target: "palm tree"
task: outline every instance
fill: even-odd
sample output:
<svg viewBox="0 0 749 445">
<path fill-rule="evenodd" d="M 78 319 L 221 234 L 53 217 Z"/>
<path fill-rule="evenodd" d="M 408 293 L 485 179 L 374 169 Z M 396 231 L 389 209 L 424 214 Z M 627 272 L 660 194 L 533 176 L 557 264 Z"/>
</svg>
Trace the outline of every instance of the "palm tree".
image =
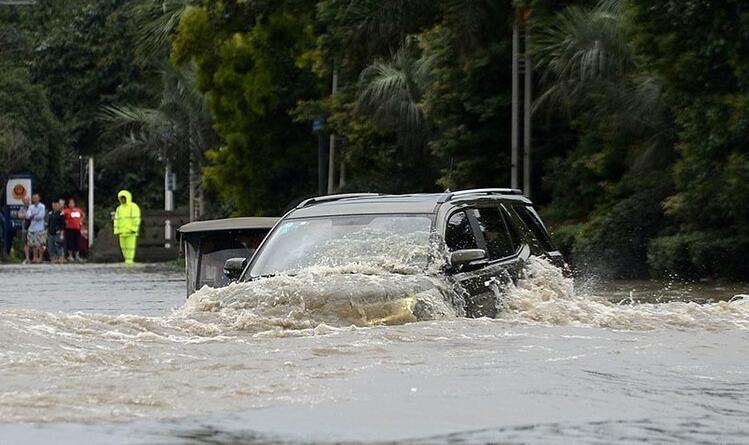
<svg viewBox="0 0 749 445">
<path fill-rule="evenodd" d="M 382 126 L 396 129 L 400 139 L 410 144 L 425 144 L 430 126 L 428 114 L 423 102 L 424 91 L 429 81 L 433 60 L 419 48 L 419 41 L 417 37 L 409 36 L 400 48 L 388 61 L 378 60 L 363 70 L 360 77 L 360 91 L 357 102 L 357 111 L 369 114 Z"/>
<path fill-rule="evenodd" d="M 570 114 L 585 116 L 591 120 L 644 138 L 646 148 L 636 161 L 635 166 L 645 166 L 671 149 L 672 126 L 668 108 L 664 105 L 661 81 L 649 75 L 638 65 L 626 31 L 626 20 L 623 0 L 603 0 L 590 10 L 574 6 L 567 7 L 548 22 L 538 25 L 531 43 L 535 64 L 542 74 L 543 92 L 534 103 L 534 110 L 562 110 Z"/>
<path fill-rule="evenodd" d="M 159 104 L 156 108 L 148 108 L 132 106 L 109 106 L 102 109 L 99 117 L 107 124 L 108 132 L 122 134 L 122 142 L 108 153 L 108 159 L 139 154 L 150 156 L 164 163 L 168 172 L 176 162 L 187 160 L 189 165 L 190 201 L 190 218 L 200 217 L 204 208 L 202 201 L 202 189 L 197 171 L 203 162 L 203 155 L 207 149 L 214 147 L 218 142 L 204 96 L 197 91 L 194 68 L 178 68 L 166 63 L 161 66 L 162 92 Z"/>
<path fill-rule="evenodd" d="M 136 53 L 141 62 L 146 62 L 168 58 L 171 41 L 171 38 L 188 6 L 196 2 L 192 0 L 139 0 L 132 4 L 131 11 L 138 24 L 138 31 L 136 35 Z"/>
<path fill-rule="evenodd" d="M 368 66 L 359 73 L 359 93 L 356 107 L 358 112 L 370 114 L 383 126 L 396 129 L 401 143 L 407 147 L 423 149 L 426 145 L 430 128 L 429 117 L 422 100 L 432 65 L 427 53 L 419 48 L 419 39 L 415 34 L 434 26 L 441 20 L 458 36 L 460 50 L 465 50 L 474 46 L 490 21 L 486 13 L 490 2 L 486 0 L 327 0 L 319 3 L 318 10 L 320 20 L 331 28 L 328 33 L 336 37 L 323 43 L 332 54 L 344 53 L 347 57 L 332 57 L 345 60 L 348 68 L 358 69 L 365 62 Z M 334 67 L 334 77 L 337 78 L 338 69 Z"/>
<path fill-rule="evenodd" d="M 203 191 L 200 179 L 204 152 L 217 144 L 217 137 L 211 126 L 211 119 L 204 96 L 198 90 L 194 67 L 176 67 L 168 61 L 171 39 L 184 13 L 195 0 L 138 0 L 131 5 L 131 12 L 138 24 L 136 38 L 136 54 L 141 63 L 156 66 L 162 78 L 159 107 L 147 108 L 133 106 L 105 107 L 101 113 L 101 118 L 106 121 L 110 132 L 125 131 L 125 136 L 120 145 L 108 153 L 110 158 L 133 152 L 145 153 L 165 162 L 167 176 L 176 163 L 188 161 L 190 219 L 201 217 L 204 210 Z"/>
<path fill-rule="evenodd" d="M 657 80 L 644 74 L 637 64 L 625 29 L 624 2 L 620 0 L 604 0 L 592 9 L 586 9 L 575 6 L 567 7 L 549 22 L 539 27 L 532 42 L 532 49 L 536 66 L 542 73 L 542 80 L 546 87 L 544 92 L 536 101 L 536 108 L 546 104 L 562 107 L 569 111 L 592 110 L 599 118 L 621 113 L 631 115 L 632 107 L 653 110 L 649 107 L 660 103 L 660 91 Z"/>
</svg>

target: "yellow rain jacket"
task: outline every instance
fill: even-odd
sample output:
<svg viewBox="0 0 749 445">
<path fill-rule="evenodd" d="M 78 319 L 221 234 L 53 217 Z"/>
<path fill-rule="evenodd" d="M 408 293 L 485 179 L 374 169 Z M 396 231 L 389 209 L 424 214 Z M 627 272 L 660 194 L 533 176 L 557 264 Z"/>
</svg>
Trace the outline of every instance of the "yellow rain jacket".
<svg viewBox="0 0 749 445">
<path fill-rule="evenodd" d="M 141 222 L 141 212 L 139 206 L 133 202 L 131 193 L 126 190 L 123 190 L 118 193 L 118 201 L 122 196 L 126 199 L 125 204 L 121 204 L 117 207 L 114 220 L 114 234 L 123 236 L 134 235 L 138 235 Z"/>
</svg>

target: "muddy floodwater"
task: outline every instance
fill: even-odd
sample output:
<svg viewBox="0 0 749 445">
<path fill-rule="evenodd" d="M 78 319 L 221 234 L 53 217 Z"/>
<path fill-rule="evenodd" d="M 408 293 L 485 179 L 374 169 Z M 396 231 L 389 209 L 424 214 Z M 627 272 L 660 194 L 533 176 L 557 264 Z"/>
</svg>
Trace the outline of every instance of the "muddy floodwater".
<svg viewBox="0 0 749 445">
<path fill-rule="evenodd" d="M 175 266 L 135 265 L 0 266 L 0 444 L 94 443 L 111 444 L 229 444 L 384 443 L 399 441 L 421 444 L 456 443 L 749 443 L 749 295 L 749 286 L 639 282 L 571 282 L 542 262 L 531 264 L 525 278 L 505 290 L 500 319 L 467 319 L 460 317 L 459 297 L 442 298 L 452 291 L 447 284 L 402 274 L 367 275 L 331 270 L 236 285 L 220 290 L 203 289 L 186 301 L 183 272 Z"/>
</svg>

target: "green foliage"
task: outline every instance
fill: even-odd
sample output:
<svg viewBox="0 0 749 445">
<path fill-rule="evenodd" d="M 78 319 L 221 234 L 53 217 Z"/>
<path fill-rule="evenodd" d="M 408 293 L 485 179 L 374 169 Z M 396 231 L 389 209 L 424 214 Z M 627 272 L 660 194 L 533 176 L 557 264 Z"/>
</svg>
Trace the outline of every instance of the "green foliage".
<svg viewBox="0 0 749 445">
<path fill-rule="evenodd" d="M 729 0 L 715 4 L 696 1 L 632 2 L 632 21 L 637 34 L 635 42 L 643 60 L 666 81 L 669 98 L 674 105 L 674 118 L 678 131 L 677 149 L 679 156 L 674 166 L 675 193 L 664 202 L 667 210 L 677 223 L 677 235 L 659 239 L 653 243 L 650 256 L 655 270 L 700 276 L 749 276 L 741 261 L 749 233 L 749 211 L 745 208 L 749 198 L 749 100 L 749 59 L 749 4 L 743 1 Z M 673 252 L 684 252 L 685 259 L 673 258 Z M 657 258 L 662 254 L 666 258 L 661 261 Z"/>
<path fill-rule="evenodd" d="M 224 145 L 208 153 L 209 165 L 204 169 L 205 183 L 223 199 L 232 203 L 236 214 L 248 215 L 277 214 L 290 202 L 313 193 L 317 143 L 307 125 L 294 122 L 289 114 L 299 101 L 319 96 L 319 81 L 311 71 L 303 68 L 303 60 L 315 44 L 312 17 L 303 13 L 303 9 L 314 10 L 312 2 L 302 5 L 297 2 L 261 2 L 250 4 L 243 2 L 222 2 L 189 8 L 184 14 L 174 45 L 173 58 L 179 62 L 191 60 L 198 64 L 200 87 L 207 94 L 216 129 L 223 139 Z"/>
<path fill-rule="evenodd" d="M 651 275 L 658 278 L 680 278 L 689 279 L 697 277 L 716 278 L 721 277 L 744 280 L 749 274 L 749 264 L 744 261 L 737 261 L 736 258 L 742 258 L 749 249 L 749 237 L 743 236 L 727 236 L 719 230 L 711 232 L 684 232 L 673 235 L 657 237 L 650 242 L 648 249 L 648 259 Z"/>
<path fill-rule="evenodd" d="M 134 62 L 134 25 L 125 0 L 100 1 L 94 0 L 74 0 L 62 2 L 51 0 L 44 0 L 28 11 L 28 17 L 25 21 L 27 32 L 32 37 L 34 47 L 31 70 L 34 81 L 44 85 L 48 92 L 52 110 L 62 122 L 71 138 L 71 144 L 81 153 L 86 155 L 98 153 L 104 142 L 101 138 L 102 127 L 96 116 L 102 106 L 123 103 L 138 103 L 148 99 L 147 82 L 142 69 Z"/>
<path fill-rule="evenodd" d="M 582 228 L 572 250 L 572 258 L 579 270 L 586 274 L 606 278 L 636 278 L 647 276 L 648 270 L 647 255 L 649 241 L 657 235 L 664 227 L 664 217 L 661 202 L 669 192 L 668 183 L 662 183 L 656 180 L 634 183 L 629 179 L 632 188 L 628 190 L 618 190 L 608 205 L 597 208 L 590 219 Z"/>
<path fill-rule="evenodd" d="M 141 158 L 125 163 L 104 165 L 98 161 L 100 153 L 108 151 L 117 139 L 105 133 L 103 123 L 96 118 L 101 107 L 124 103 L 151 105 L 153 88 L 158 88 L 158 77 L 149 77 L 146 69 L 136 62 L 134 44 L 137 27 L 130 6 L 135 2 L 123 0 L 100 1 L 88 0 L 71 0 L 67 1 L 39 0 L 33 7 L 1 8 L 3 30 L 13 44 L 12 58 L 5 65 L 28 68 L 28 83 L 46 97 L 44 105 L 39 105 L 36 129 L 23 133 L 33 151 L 44 152 L 43 156 L 32 156 L 33 165 L 22 170 L 35 172 L 39 180 L 37 184 L 49 198 L 82 194 L 73 180 L 72 169 L 77 170 L 78 155 L 93 156 L 97 161 L 97 204 L 102 205 L 116 205 L 116 191 L 124 187 L 131 188 L 145 208 L 162 205 L 163 193 L 158 192 L 163 180 L 159 174 L 160 168 L 147 158 Z M 16 133 L 27 124 L 13 117 L 6 120 Z M 11 95 L 11 107 L 19 109 L 27 107 L 20 97 Z M 0 75 L 0 82 L 11 82 L 13 76 L 6 69 Z M 45 144 L 34 139 L 46 138 L 49 133 L 53 148 L 47 149 Z M 52 116 L 54 123 L 49 123 L 48 116 Z M 135 180 L 129 172 L 136 172 Z M 0 41 L 0 53 L 4 45 Z"/>
<path fill-rule="evenodd" d="M 559 245 L 582 270 L 608 277 L 672 276 L 749 278 L 747 267 L 740 260 L 749 246 L 749 14 L 749 4 L 743 1 L 549 0 L 107 0 L 39 1 L 35 9 L 7 8 L 0 13 L 0 170 L 32 170 L 51 194 L 74 192 L 65 172 L 77 156 L 120 152 L 148 154 L 99 164 L 99 195 L 109 203 L 116 189 L 131 188 L 147 207 L 161 205 L 161 161 L 206 160 L 202 174 L 220 214 L 277 215 L 290 203 L 315 192 L 318 140 L 337 135 L 337 169 L 347 174 L 339 191 L 413 192 L 509 184 L 511 30 L 513 23 L 530 26 L 534 79 L 534 199 L 553 228 Z M 322 115 L 326 123 L 321 135 L 310 132 L 310 121 Z M 338 74 L 338 91 L 331 97 L 332 73 Z"/>
<path fill-rule="evenodd" d="M 64 133 L 60 123 L 52 113 L 44 89 L 32 83 L 28 71 L 23 68 L 0 69 L 0 162 L 0 172 L 14 173 L 31 172 L 39 179 L 38 188 L 42 193 L 54 193 L 61 184 L 63 176 L 63 165 L 58 161 L 68 155 L 68 147 Z"/>
<path fill-rule="evenodd" d="M 506 69 L 511 63 L 511 46 L 506 34 L 503 39 L 498 36 L 490 43 L 469 53 L 462 53 L 461 47 L 456 44 L 459 34 L 448 26 L 437 26 L 427 36 L 427 50 L 433 53 L 435 67 L 432 82 L 426 94 L 426 102 L 434 122 L 435 132 L 429 146 L 440 161 L 442 168 L 438 182 L 441 186 L 453 188 L 489 187 L 509 184 L 510 98 L 510 72 Z M 507 19 L 500 14 L 490 18 L 501 23 Z"/>
<path fill-rule="evenodd" d="M 359 173 L 346 184 L 366 184 L 373 189 L 403 192 L 474 186 L 493 186 L 506 184 L 508 176 L 506 145 L 509 138 L 509 80 L 510 46 L 506 28 L 494 25 L 509 22 L 512 10 L 501 2 L 449 0 L 433 2 L 374 2 L 367 0 L 331 0 L 318 3 L 318 16 L 325 28 L 320 40 L 323 57 L 336 62 L 344 86 L 334 102 L 322 103 L 321 108 L 329 114 L 330 128 L 347 142 L 345 161 L 350 171 Z M 364 139 L 358 129 L 375 127 L 373 139 Z M 360 126 L 337 125 L 351 120 L 352 110 Z M 400 174 L 423 181 L 414 187 L 413 181 L 400 179 Z M 381 168 L 370 168 L 374 159 L 385 163 Z"/>
<path fill-rule="evenodd" d="M 121 142 L 105 155 L 104 159 L 109 161 L 118 160 L 129 157 L 146 155 L 157 161 L 167 162 L 178 166 L 187 167 L 190 161 L 201 164 L 204 152 L 218 143 L 211 126 L 212 122 L 204 97 L 197 89 L 194 71 L 188 67 L 180 69 L 168 63 L 163 63 L 161 72 L 162 82 L 161 98 L 157 108 L 147 108 L 127 105 L 114 107 L 104 107 L 100 114 L 100 119 L 109 125 L 109 132 L 123 135 Z"/>
</svg>

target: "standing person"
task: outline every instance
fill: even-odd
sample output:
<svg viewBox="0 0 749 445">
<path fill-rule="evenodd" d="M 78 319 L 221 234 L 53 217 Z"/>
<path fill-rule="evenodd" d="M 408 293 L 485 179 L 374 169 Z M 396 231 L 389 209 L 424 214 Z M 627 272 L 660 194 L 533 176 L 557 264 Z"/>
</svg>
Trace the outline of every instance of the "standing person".
<svg viewBox="0 0 749 445">
<path fill-rule="evenodd" d="M 65 217 L 62 211 L 63 209 L 59 201 L 54 201 L 52 204 L 52 210 L 49 214 L 48 221 L 48 250 L 51 262 L 62 264 L 64 261 L 64 251 L 63 246 L 65 223 Z"/>
<path fill-rule="evenodd" d="M 5 261 L 5 256 L 7 255 L 8 237 L 10 222 L 5 216 L 4 212 L 0 214 L 0 262 Z"/>
<path fill-rule="evenodd" d="M 64 233 L 65 245 L 67 253 L 68 261 L 74 261 L 81 262 L 80 251 L 81 226 L 85 216 L 83 210 L 76 206 L 75 200 L 71 198 L 68 200 L 67 207 L 64 211 L 65 221 L 65 228 Z"/>
<path fill-rule="evenodd" d="M 137 243 L 137 239 L 141 222 L 141 212 L 139 206 L 133 202 L 131 193 L 127 190 L 123 190 L 118 193 L 118 199 L 120 203 L 115 212 L 114 225 L 114 234 L 119 236 L 119 241 L 122 253 L 126 264 L 133 264 L 136 252 Z"/>
<path fill-rule="evenodd" d="M 28 227 L 30 222 L 27 218 L 27 214 L 30 204 L 30 200 L 28 195 L 22 199 L 23 205 L 18 211 L 18 218 L 22 220 L 21 229 L 21 237 L 23 244 L 24 255 L 25 259 L 24 258 L 23 264 L 30 264 L 30 249 L 28 244 L 27 233 Z"/>
<path fill-rule="evenodd" d="M 1 260 L 10 255 L 10 253 L 13 241 L 14 233 L 9 207 L 6 207 L 3 212 L 0 218 L 4 223 L 4 230 L 2 231 L 3 239 L 1 243 L 0 243 L 3 247 L 3 251 L 0 255 Z"/>
<path fill-rule="evenodd" d="M 28 245 L 32 252 L 33 263 L 42 263 L 47 241 L 47 232 L 45 228 L 46 207 L 41 201 L 40 195 L 36 193 L 32 195 L 32 201 L 26 212 L 26 219 L 29 220 L 29 226 L 27 236 Z"/>
</svg>

